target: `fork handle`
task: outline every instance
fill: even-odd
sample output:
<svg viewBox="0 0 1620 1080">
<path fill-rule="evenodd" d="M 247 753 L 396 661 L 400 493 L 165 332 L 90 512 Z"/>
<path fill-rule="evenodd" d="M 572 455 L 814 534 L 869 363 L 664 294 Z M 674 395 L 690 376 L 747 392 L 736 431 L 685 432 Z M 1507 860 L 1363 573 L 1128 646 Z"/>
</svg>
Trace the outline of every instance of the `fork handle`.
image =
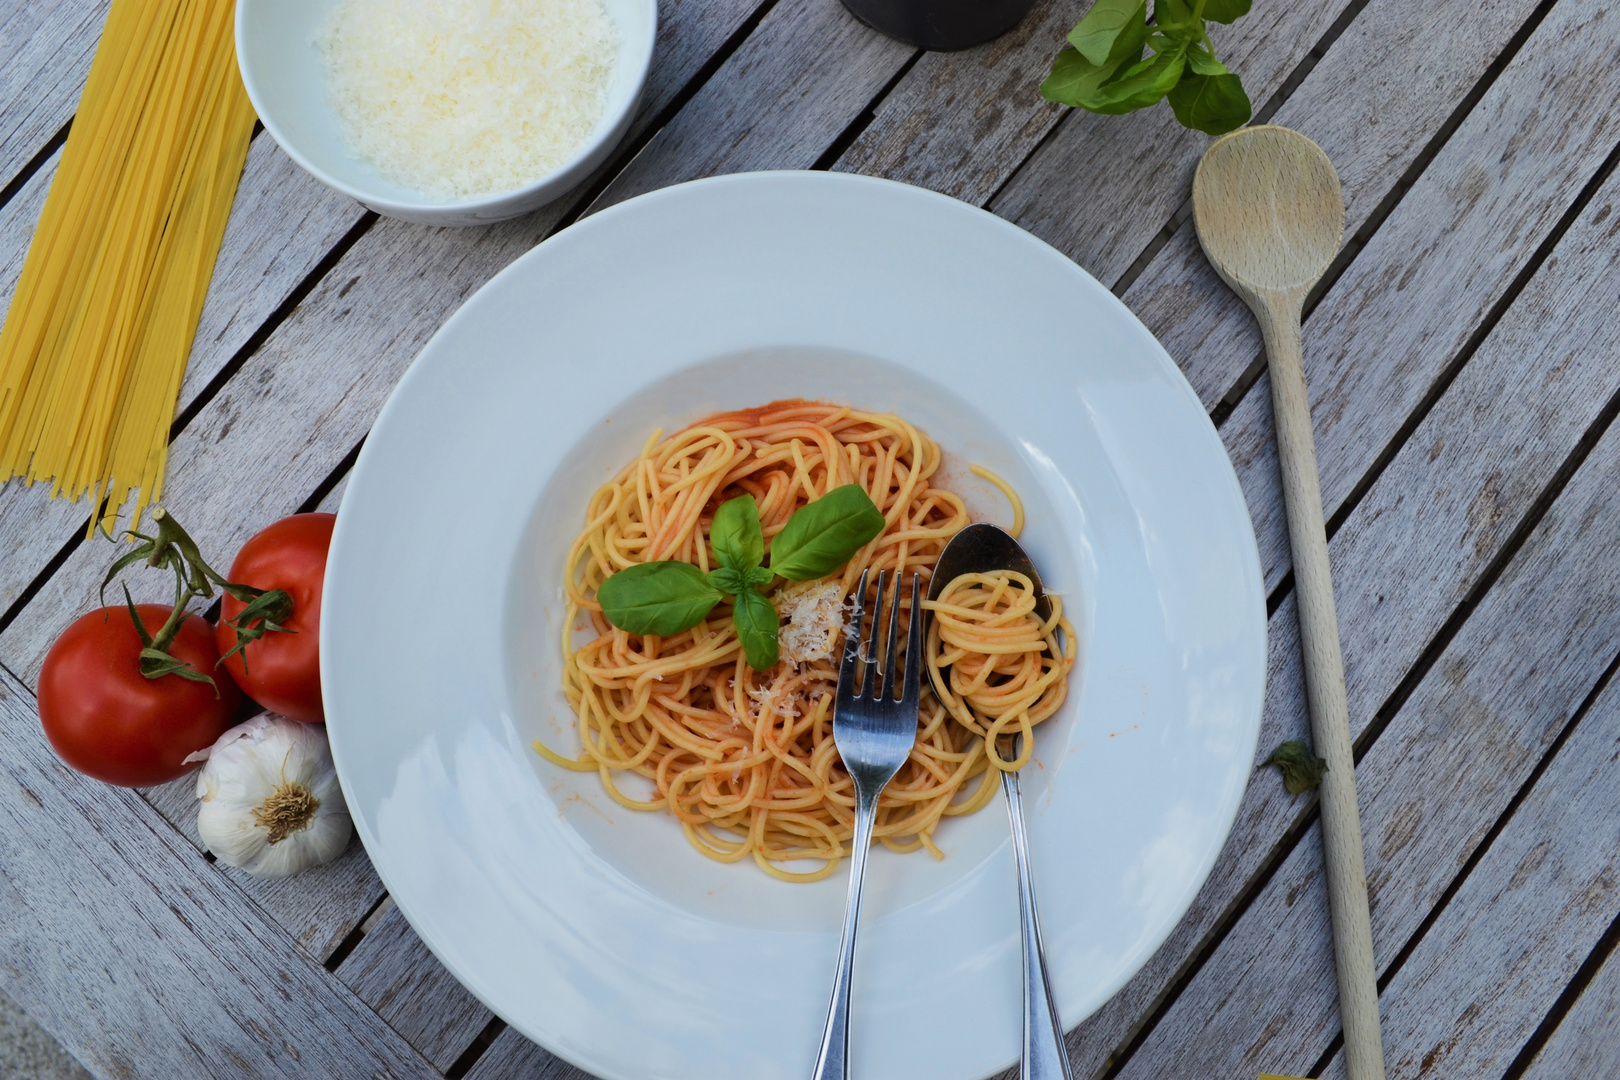
<svg viewBox="0 0 1620 1080">
<path fill-rule="evenodd" d="M 867 859 L 874 830 L 877 804 L 876 797 L 867 798 L 858 789 L 849 891 L 840 944 L 837 968 L 825 1027 L 813 1074 L 813 1080 L 848 1080 L 848 1025 L 851 979 L 858 921 Z"/>
<path fill-rule="evenodd" d="M 1003 771 L 1002 785 L 1007 804 L 1013 840 L 1018 879 L 1024 984 L 1023 993 L 1024 1016 L 1021 1055 L 1021 1080 L 1072 1080 L 1072 1071 L 1048 976 L 1028 859 L 1025 827 L 1021 804 L 1019 777 L 1017 771 Z"/>
</svg>

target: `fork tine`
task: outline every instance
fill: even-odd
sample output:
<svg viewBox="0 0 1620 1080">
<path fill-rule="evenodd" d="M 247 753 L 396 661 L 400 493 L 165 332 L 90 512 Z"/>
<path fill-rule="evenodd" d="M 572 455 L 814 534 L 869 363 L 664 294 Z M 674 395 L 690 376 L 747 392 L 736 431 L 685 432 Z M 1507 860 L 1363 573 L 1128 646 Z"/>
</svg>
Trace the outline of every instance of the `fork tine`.
<svg viewBox="0 0 1620 1080">
<path fill-rule="evenodd" d="M 861 690 L 862 698 L 869 701 L 878 701 L 880 691 L 879 687 L 882 671 L 878 663 L 877 651 L 884 610 L 886 575 L 886 571 L 880 571 L 877 577 L 869 638 L 863 638 L 863 655 L 872 657 L 865 667 L 865 675 Z"/>
<path fill-rule="evenodd" d="M 913 574 L 912 601 L 903 687 L 902 702 L 909 705 L 920 701 L 920 680 L 923 655 L 927 648 L 927 643 L 923 635 L 923 615 L 920 592 L 920 574 Z"/>
<path fill-rule="evenodd" d="M 900 605 L 902 595 L 903 575 L 898 569 L 894 581 L 893 605 L 890 614 L 883 672 L 882 694 L 883 698 L 898 702 L 899 682 L 896 678 L 896 663 Z"/>
<path fill-rule="evenodd" d="M 858 658 L 861 652 L 861 643 L 868 571 L 863 569 L 854 596 L 855 603 L 852 624 L 847 633 L 836 691 L 835 708 L 854 701 Z"/>
</svg>

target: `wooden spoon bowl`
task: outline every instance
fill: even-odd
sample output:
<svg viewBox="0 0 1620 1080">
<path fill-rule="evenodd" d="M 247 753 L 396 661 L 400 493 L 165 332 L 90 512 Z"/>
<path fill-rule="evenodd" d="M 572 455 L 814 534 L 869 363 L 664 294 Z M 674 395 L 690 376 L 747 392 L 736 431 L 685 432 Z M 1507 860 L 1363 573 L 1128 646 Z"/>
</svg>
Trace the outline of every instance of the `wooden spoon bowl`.
<svg viewBox="0 0 1620 1080">
<path fill-rule="evenodd" d="M 1269 125 L 1242 129 L 1222 137 L 1210 146 L 1200 163 L 1193 184 L 1195 222 L 1201 244 L 1218 273 L 1252 307 L 1261 295 L 1297 294 L 1300 301 L 1331 264 L 1340 247 L 1345 223 L 1340 179 L 1325 152 L 1310 139 L 1290 129 Z"/>
</svg>

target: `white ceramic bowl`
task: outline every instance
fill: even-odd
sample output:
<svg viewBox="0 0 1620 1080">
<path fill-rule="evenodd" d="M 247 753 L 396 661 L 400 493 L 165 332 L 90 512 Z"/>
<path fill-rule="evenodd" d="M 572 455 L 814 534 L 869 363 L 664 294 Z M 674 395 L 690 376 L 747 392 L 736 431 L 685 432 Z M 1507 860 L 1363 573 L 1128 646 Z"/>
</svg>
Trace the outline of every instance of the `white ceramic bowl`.
<svg viewBox="0 0 1620 1080">
<path fill-rule="evenodd" d="M 235 32 L 238 63 L 247 92 L 264 126 L 288 155 L 317 179 L 383 215 L 428 225 L 479 225 L 519 216 L 562 196 L 592 172 L 622 139 L 636 110 L 651 61 L 657 25 L 657 0 L 603 0 L 620 33 L 620 46 L 604 112 L 592 134 L 564 165 L 520 188 L 470 200 L 447 201 L 395 183 L 346 146 L 326 96 L 326 79 L 316 34 L 339 0 L 237 0 Z"/>
<path fill-rule="evenodd" d="M 579 744 L 560 682 L 564 560 L 592 492 L 634 456 L 653 428 L 675 429 L 713 412 L 802 395 L 902 413 L 936 438 L 947 454 L 940 476 L 988 520 L 1007 522 L 1006 501 L 966 467 L 981 462 L 1017 487 L 1028 513 L 1022 540 L 1076 627 L 1082 654 L 1063 710 L 1041 726 L 1022 788 L 1054 994 L 1066 1027 L 1094 1011 L 1143 965 L 1188 908 L 1222 846 L 1253 765 L 1266 668 L 1265 593 L 1244 497 L 1216 432 L 1174 362 L 1118 299 L 1059 253 L 1005 221 L 939 194 L 876 179 L 824 172 L 724 176 L 659 190 L 596 213 L 542 243 L 482 287 L 420 352 L 370 432 L 343 501 L 328 565 L 321 624 L 322 683 L 332 749 L 356 828 L 400 911 L 455 976 L 520 1032 L 605 1080 L 803 1080 L 813 1064 L 831 984 L 849 871 L 804 886 L 770 879 L 750 862 L 722 865 L 695 853 L 670 814 L 629 812 L 610 800 L 596 774 L 560 770 L 530 749 L 537 738 L 568 754 Z M 1018 902 L 1006 814 L 999 800 L 976 815 L 949 819 L 935 836 L 947 858 L 873 852 L 854 976 L 853 1076 L 870 1080 L 976 1080 L 1015 1062 L 1020 1039 Z"/>
</svg>

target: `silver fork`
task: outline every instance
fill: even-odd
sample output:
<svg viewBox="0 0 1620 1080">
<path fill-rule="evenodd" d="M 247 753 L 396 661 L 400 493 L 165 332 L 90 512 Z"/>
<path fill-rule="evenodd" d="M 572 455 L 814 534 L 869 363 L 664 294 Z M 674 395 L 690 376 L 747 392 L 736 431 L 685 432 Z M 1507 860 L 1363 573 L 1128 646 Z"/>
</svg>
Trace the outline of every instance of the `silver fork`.
<svg viewBox="0 0 1620 1080">
<path fill-rule="evenodd" d="M 873 833 L 879 795 L 907 758 L 915 742 L 919 709 L 921 660 L 923 651 L 920 575 L 913 575 L 908 645 L 900 695 L 895 696 L 895 675 L 901 581 L 896 577 L 894 605 L 890 613 L 885 660 L 881 666 L 863 658 L 875 655 L 884 602 L 886 572 L 879 572 L 869 638 L 863 631 L 867 574 L 864 570 L 857 587 L 853 631 L 847 635 L 836 691 L 833 727 L 834 741 L 854 785 L 856 801 L 850 884 L 836 974 L 823 1036 L 812 1080 L 847 1080 L 848 1023 L 851 975 L 865 868 Z M 860 667 L 865 666 L 865 682 L 857 692 L 856 682 Z"/>
</svg>

